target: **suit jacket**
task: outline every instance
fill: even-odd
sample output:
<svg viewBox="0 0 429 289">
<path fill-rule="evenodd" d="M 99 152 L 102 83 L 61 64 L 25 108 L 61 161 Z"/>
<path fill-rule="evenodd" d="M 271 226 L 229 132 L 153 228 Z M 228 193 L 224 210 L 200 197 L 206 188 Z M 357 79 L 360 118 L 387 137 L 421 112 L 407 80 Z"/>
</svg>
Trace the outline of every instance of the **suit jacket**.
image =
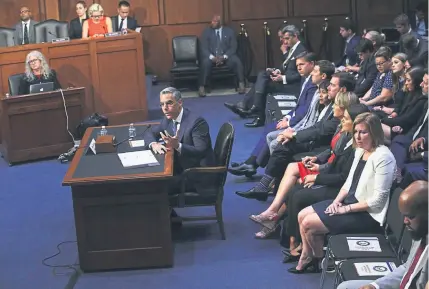
<svg viewBox="0 0 429 289">
<path fill-rule="evenodd" d="M 295 106 L 295 109 L 288 113 L 286 117 L 291 119 L 289 121 L 289 127 L 293 127 L 302 119 L 303 119 L 307 112 L 309 108 L 314 95 L 316 93 L 317 87 L 317 86 L 312 83 L 311 76 L 310 76 L 307 82 L 302 90 L 302 92 L 299 96 L 299 97 L 296 108 Z M 302 86 L 304 83 L 306 78 L 302 78 Z"/>
<path fill-rule="evenodd" d="M 420 117 L 416 124 L 408 131 L 406 135 L 409 139 L 413 140 L 414 135 L 422 124 L 423 124 L 422 128 L 420 129 L 419 133 L 416 137 L 416 139 L 423 137 L 425 140 L 425 150 L 427 150 L 428 146 L 428 119 L 425 119 L 425 115 L 428 109 L 428 102 L 426 102 L 426 103 L 423 110 L 424 112 Z"/>
<path fill-rule="evenodd" d="M 286 76 L 286 81 L 288 85 L 295 85 L 299 84 L 301 80 L 301 76 L 298 72 L 296 66 L 296 56 L 307 50 L 306 49 L 305 46 L 300 42 L 293 51 L 290 51 L 291 54 L 287 56 L 283 63 L 281 68 L 280 69 L 282 73 L 282 74 Z"/>
<path fill-rule="evenodd" d="M 416 66 L 420 66 L 424 67 L 427 66 L 428 56 L 428 41 L 423 39 L 419 39 L 419 43 L 417 47 L 415 52 L 410 55 L 407 56 L 409 56 L 408 61 L 412 67 Z"/>
<path fill-rule="evenodd" d="M 407 33 L 401 36 L 399 41 L 398 43 L 399 47 L 399 51 L 397 52 L 400 52 L 405 53 L 404 46 L 403 48 L 402 40 L 404 35 L 409 34 Z M 421 39 L 421 36 L 416 32 L 413 30 L 412 29 L 410 33 L 418 39 Z"/>
<path fill-rule="evenodd" d="M 361 63 L 356 83 L 355 89 L 355 93 L 359 98 L 363 97 L 366 93 L 372 86 L 375 80 L 378 73 L 378 71 L 375 62 L 374 54 L 372 54 L 369 58 L 365 60 Z"/>
<path fill-rule="evenodd" d="M 25 76 L 21 79 L 18 91 L 18 95 L 22 95 L 29 94 L 30 85 L 42 83 L 53 82 L 54 84 L 54 90 L 60 89 L 61 87 L 60 82 L 59 84 L 56 74 L 55 70 L 51 70 L 51 74 L 46 78 L 44 77 L 40 79 L 28 80 Z"/>
<path fill-rule="evenodd" d="M 336 67 L 342 66 L 346 66 L 346 58 L 347 60 L 348 58 L 349 62 L 348 64 L 353 66 L 354 65 L 358 63 L 359 63 L 359 58 L 355 50 L 361 39 L 361 37 L 355 34 L 350 40 L 348 43 L 345 40 L 345 45 L 343 51 L 342 49 L 342 54 L 340 59 L 335 63 Z"/>
<path fill-rule="evenodd" d="M 341 121 L 333 117 L 333 113 L 332 108 L 333 104 L 331 103 L 328 110 L 324 116 L 323 119 L 317 122 L 312 126 L 308 128 L 298 131 L 295 137 L 296 141 L 300 143 L 312 143 L 314 147 L 318 147 L 322 146 L 329 145 L 336 130 Z"/>
<path fill-rule="evenodd" d="M 377 284 L 379 288 L 388 289 L 399 289 L 401 281 L 407 272 L 413 262 L 416 252 L 420 245 L 421 241 L 413 241 L 413 243 L 407 261 L 403 264 L 395 269 L 394 271 L 387 275 L 374 281 L 373 283 Z M 405 289 L 409 289 L 413 288 L 420 289 L 424 289 L 426 284 L 428 281 L 428 247 L 427 245 L 417 264 L 410 278 L 410 282 L 406 284 Z"/>
<path fill-rule="evenodd" d="M 417 27 L 416 16 L 414 11 L 408 13 L 409 21 L 411 26 L 414 32 L 415 31 L 417 34 Z M 428 35 L 428 18 L 426 13 L 424 20 L 425 25 L 426 29 L 426 35 Z"/>
<path fill-rule="evenodd" d="M 214 156 L 208 123 L 201 117 L 195 114 L 184 107 L 178 135 L 179 140 L 182 145 L 181 152 L 180 154 L 175 152 L 174 174 L 179 174 L 184 170 L 194 167 L 202 167 L 214 165 Z M 146 133 L 145 138 L 149 143 L 156 142 L 161 138 L 160 133 L 166 130 L 172 135 L 173 121 L 164 117 L 159 125 L 151 127 L 150 132 Z"/>
<path fill-rule="evenodd" d="M 220 50 L 217 54 L 223 55 L 227 55 L 227 57 L 231 57 L 231 56 L 236 54 L 237 48 L 237 41 L 236 36 L 233 30 L 226 26 L 222 26 L 221 33 L 221 37 Z M 203 32 L 200 38 L 201 50 L 201 54 L 204 59 L 209 57 L 211 55 L 216 56 L 217 41 L 216 30 L 208 26 Z"/>
<path fill-rule="evenodd" d="M 135 18 L 131 17 L 127 17 L 127 28 L 131 30 L 136 30 L 136 29 L 138 26 L 137 21 Z M 119 31 L 119 24 L 118 15 L 111 17 L 112 23 L 112 31 L 115 32 Z"/>
<path fill-rule="evenodd" d="M 86 22 L 86 19 L 83 20 L 81 25 L 81 23 L 79 17 L 72 19 L 69 24 L 69 35 L 70 39 L 81 39 L 82 37 L 82 25 L 85 20 Z"/>
<path fill-rule="evenodd" d="M 15 45 L 22 45 L 24 36 L 23 33 L 23 28 L 22 21 L 21 21 L 15 25 L 14 27 L 15 31 L 14 34 L 14 39 Z M 40 22 L 30 19 L 30 21 L 28 29 L 28 33 L 29 43 L 35 43 L 35 34 L 34 25 Z"/>
</svg>

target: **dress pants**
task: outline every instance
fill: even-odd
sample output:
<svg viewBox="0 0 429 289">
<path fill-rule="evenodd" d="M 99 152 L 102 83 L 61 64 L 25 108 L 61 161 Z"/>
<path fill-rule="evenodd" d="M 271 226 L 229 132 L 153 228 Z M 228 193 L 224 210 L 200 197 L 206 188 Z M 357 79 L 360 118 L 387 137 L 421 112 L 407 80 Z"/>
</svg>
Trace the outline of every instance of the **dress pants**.
<svg viewBox="0 0 429 289">
<path fill-rule="evenodd" d="M 278 135 L 283 131 L 285 130 L 281 129 L 280 130 L 276 130 L 271 132 L 267 134 L 266 139 L 268 147 L 269 145 L 270 154 L 272 154 L 275 149 L 278 145 L 279 143 L 277 140 Z"/>
<path fill-rule="evenodd" d="M 233 70 L 237 77 L 239 81 L 240 82 L 244 82 L 244 73 L 243 66 L 240 59 L 236 55 L 232 55 L 225 60 L 225 65 L 232 70 Z M 206 86 L 208 77 L 210 77 L 212 69 L 214 65 L 213 62 L 208 58 L 206 58 L 201 61 L 200 72 L 200 86 Z"/>
<path fill-rule="evenodd" d="M 428 180 L 428 170 L 427 172 L 428 167 L 426 163 L 422 162 L 414 162 L 412 163 L 408 163 L 404 165 L 403 178 L 402 183 L 401 181 L 400 187 L 404 189 L 409 186 L 412 182 L 419 180 L 429 181 Z"/>
<path fill-rule="evenodd" d="M 261 137 L 251 153 L 251 156 L 256 156 L 257 158 L 256 160 L 257 164 L 261 167 L 265 167 L 268 161 L 270 155 L 268 146 L 266 142 L 266 135 L 276 129 L 277 122 L 273 122 L 272 123 L 266 124 L 264 128 L 264 130 Z"/>
<path fill-rule="evenodd" d="M 412 143 L 413 142 L 412 137 L 407 134 L 405 135 L 398 135 L 394 137 L 391 143 L 390 149 L 396 160 L 396 165 L 401 172 L 404 167 L 408 157 L 408 152 L 409 148 Z"/>
</svg>

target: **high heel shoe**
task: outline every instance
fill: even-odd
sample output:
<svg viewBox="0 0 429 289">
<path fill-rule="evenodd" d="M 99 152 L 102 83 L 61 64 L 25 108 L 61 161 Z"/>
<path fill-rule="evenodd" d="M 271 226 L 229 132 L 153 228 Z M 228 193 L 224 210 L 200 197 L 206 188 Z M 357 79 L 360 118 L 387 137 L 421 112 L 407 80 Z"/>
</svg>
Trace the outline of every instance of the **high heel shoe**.
<svg viewBox="0 0 429 289">
<path fill-rule="evenodd" d="M 263 227 L 262 230 L 256 233 L 255 234 L 255 238 L 258 239 L 266 239 L 272 237 L 273 234 L 279 230 L 276 229 L 278 229 L 280 224 L 277 224 L 276 226 L 270 229 L 266 227 Z"/>
<path fill-rule="evenodd" d="M 301 269 L 299 270 L 294 267 L 288 269 L 288 272 L 295 274 L 315 273 L 320 273 L 321 271 L 319 261 L 321 261 L 317 258 L 313 258 L 312 260 Z"/>
</svg>

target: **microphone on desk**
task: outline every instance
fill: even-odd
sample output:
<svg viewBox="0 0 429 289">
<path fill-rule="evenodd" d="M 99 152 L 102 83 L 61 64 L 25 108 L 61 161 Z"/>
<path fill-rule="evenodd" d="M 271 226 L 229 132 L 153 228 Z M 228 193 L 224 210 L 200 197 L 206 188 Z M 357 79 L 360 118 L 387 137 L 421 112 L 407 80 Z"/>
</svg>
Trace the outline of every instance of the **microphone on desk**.
<svg viewBox="0 0 429 289">
<path fill-rule="evenodd" d="M 123 143 L 127 141 L 129 141 L 137 137 L 138 136 L 143 136 L 147 130 L 151 127 L 151 124 L 150 124 L 143 130 L 144 131 L 134 137 L 129 137 L 117 143 L 113 144 L 114 147 L 116 147 Z"/>
<path fill-rule="evenodd" d="M 57 36 L 58 35 L 48 30 L 48 34 L 49 34 L 55 37 L 56 38 L 60 38 Z"/>
</svg>

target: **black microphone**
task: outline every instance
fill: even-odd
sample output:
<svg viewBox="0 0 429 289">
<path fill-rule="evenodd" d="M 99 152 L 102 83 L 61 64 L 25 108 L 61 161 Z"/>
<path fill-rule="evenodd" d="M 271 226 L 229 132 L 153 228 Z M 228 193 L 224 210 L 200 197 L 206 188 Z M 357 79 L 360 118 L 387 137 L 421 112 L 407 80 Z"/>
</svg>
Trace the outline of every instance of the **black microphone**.
<svg viewBox="0 0 429 289">
<path fill-rule="evenodd" d="M 113 144 L 115 148 L 116 147 L 123 143 L 127 141 L 129 141 L 135 138 L 136 137 L 142 135 L 140 136 L 144 135 L 144 134 L 151 126 L 151 124 L 150 124 L 143 130 L 144 131 L 134 137 L 129 137 L 115 144 Z"/>
<path fill-rule="evenodd" d="M 49 34 L 55 37 L 55 38 L 59 38 L 56 34 L 50 31 L 48 31 L 48 35 Z"/>
</svg>

